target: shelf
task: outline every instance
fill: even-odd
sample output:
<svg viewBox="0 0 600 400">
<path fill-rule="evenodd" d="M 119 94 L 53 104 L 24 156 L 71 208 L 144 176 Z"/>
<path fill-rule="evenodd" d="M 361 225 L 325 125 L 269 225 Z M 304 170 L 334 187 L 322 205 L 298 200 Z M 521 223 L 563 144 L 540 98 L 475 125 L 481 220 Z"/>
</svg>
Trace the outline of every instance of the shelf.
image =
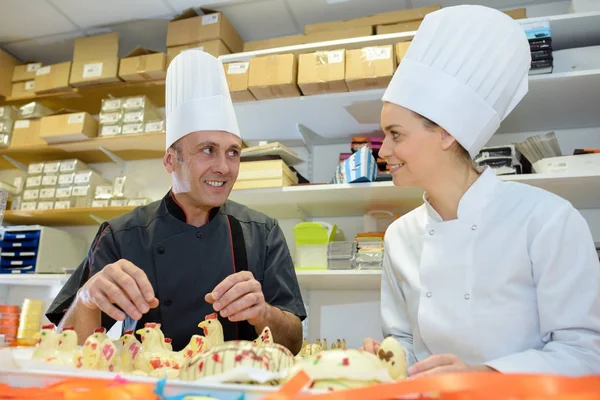
<svg viewBox="0 0 600 400">
<path fill-rule="evenodd" d="M 296 124 L 301 124 L 324 138 L 349 138 L 356 135 L 373 133 L 380 131 L 380 115 L 382 104 L 383 89 L 276 99 L 234 104 L 237 118 L 246 140 L 254 141 L 259 140 L 297 141 L 302 139 Z M 498 132 L 519 132 L 579 128 L 600 126 L 600 114 L 597 106 L 600 102 L 600 69 L 586 71 L 579 71 L 531 76 L 528 94 L 503 123 Z M 318 117 L 323 114 L 323 110 L 327 110 L 326 116 Z"/>
<path fill-rule="evenodd" d="M 47 286 L 62 285 L 71 276 L 67 274 L 0 274 L 0 285 L 23 286 Z"/>
<path fill-rule="evenodd" d="M 381 270 L 323 270 L 303 271 L 301 270 L 296 272 L 300 287 L 309 290 L 379 290 L 381 286 Z"/>
<path fill-rule="evenodd" d="M 237 190 L 232 192 L 230 199 L 275 218 L 312 218 L 354 216 L 361 216 L 370 210 L 386 210 L 400 214 L 406 213 L 422 204 L 422 190 L 410 187 L 395 187 L 392 182 L 376 182 L 372 183 L 312 185 L 250 190 Z M 504 180 L 521 182 L 547 190 L 566 199 L 579 209 L 600 208 L 600 175 L 572 174 L 533 174 L 529 175 L 500 177 Z"/>
<path fill-rule="evenodd" d="M 165 152 L 165 133 L 149 133 L 147 134 L 135 134 L 110 137 L 100 137 L 78 142 L 74 142 L 58 144 L 1 149 L 0 156 L 8 156 L 13 159 L 26 165 L 36 162 L 58 160 L 70 158 L 77 158 L 87 163 L 111 162 L 109 156 L 100 149 L 101 147 L 111 152 L 125 161 L 162 158 Z M 7 169 L 16 168 L 9 161 L 2 157 L 0 157 L 0 169 Z"/>
<path fill-rule="evenodd" d="M 119 98 L 140 95 L 145 95 L 158 107 L 164 107 L 165 103 L 165 80 L 157 80 L 159 81 L 135 82 L 124 82 L 109 84 L 105 84 L 69 89 L 52 93 L 41 94 L 27 97 L 12 98 L 8 97 L 4 103 L 18 107 L 33 101 L 37 101 L 50 108 L 56 110 L 64 108 L 79 111 L 85 111 L 93 115 L 100 113 L 101 103 L 102 99 L 112 97 Z"/>
<path fill-rule="evenodd" d="M 109 207 L 105 208 L 78 208 L 59 210 L 11 211 L 6 211 L 4 217 L 4 222 L 16 225 L 24 225 L 35 224 L 47 226 L 71 226 L 98 225 L 102 221 L 108 220 L 121 215 L 134 209 L 134 207 Z"/>
</svg>

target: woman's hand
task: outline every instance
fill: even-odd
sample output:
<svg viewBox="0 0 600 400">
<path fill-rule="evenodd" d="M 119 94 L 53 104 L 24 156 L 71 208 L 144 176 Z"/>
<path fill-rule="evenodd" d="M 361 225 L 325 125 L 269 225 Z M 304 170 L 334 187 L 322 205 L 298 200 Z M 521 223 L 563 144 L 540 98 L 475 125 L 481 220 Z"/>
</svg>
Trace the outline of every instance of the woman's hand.
<svg viewBox="0 0 600 400">
<path fill-rule="evenodd" d="M 376 355 L 380 347 L 380 343 L 371 338 L 367 338 L 363 340 L 363 345 L 359 350 L 374 354 Z"/>
<path fill-rule="evenodd" d="M 482 365 L 476 366 L 470 366 L 454 355 L 450 354 L 443 354 L 441 355 L 434 355 L 411 366 L 407 371 L 411 378 L 434 374 L 464 372 L 497 372 L 497 371 L 487 366 Z"/>
</svg>

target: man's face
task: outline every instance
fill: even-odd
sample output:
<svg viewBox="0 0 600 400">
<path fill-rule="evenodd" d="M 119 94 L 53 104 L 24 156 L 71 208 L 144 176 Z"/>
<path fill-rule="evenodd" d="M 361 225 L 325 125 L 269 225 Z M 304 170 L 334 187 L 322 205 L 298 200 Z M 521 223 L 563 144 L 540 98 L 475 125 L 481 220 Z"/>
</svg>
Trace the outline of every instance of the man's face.
<svg viewBox="0 0 600 400">
<path fill-rule="evenodd" d="M 190 197 L 196 206 L 208 208 L 219 207 L 225 203 L 238 176 L 242 141 L 238 136 L 222 131 L 199 131 L 188 134 L 175 144 L 176 151 L 172 148 L 168 150 L 163 161 L 165 168 L 172 175 L 173 192 L 178 193 L 184 193 Z"/>
</svg>

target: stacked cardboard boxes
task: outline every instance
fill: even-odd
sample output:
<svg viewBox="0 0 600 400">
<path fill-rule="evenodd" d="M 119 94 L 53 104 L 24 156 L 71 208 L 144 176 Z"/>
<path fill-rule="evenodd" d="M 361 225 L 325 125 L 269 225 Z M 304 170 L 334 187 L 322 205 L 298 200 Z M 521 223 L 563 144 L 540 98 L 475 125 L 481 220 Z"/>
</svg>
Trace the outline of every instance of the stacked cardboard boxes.
<svg viewBox="0 0 600 400">
<path fill-rule="evenodd" d="M 117 33 L 111 33 L 75 39 L 73 61 L 70 79 L 70 85 L 74 87 L 106 83 L 118 82 L 122 80 L 118 77 L 119 60 L 118 56 L 119 50 L 119 37 Z"/>
</svg>

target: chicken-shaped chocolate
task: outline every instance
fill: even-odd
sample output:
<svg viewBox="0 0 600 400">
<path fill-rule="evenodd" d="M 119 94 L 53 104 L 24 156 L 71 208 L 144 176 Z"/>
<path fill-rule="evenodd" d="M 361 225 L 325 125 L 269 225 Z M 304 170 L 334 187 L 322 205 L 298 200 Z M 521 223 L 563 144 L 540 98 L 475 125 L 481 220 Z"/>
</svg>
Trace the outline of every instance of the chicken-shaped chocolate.
<svg viewBox="0 0 600 400">
<path fill-rule="evenodd" d="M 169 351 L 173 351 L 172 344 L 172 339 L 170 338 L 165 338 L 164 340 L 165 348 Z"/>
<path fill-rule="evenodd" d="M 269 327 L 268 326 L 263 329 L 263 330 L 259 336 L 252 342 L 259 344 L 269 344 L 273 343 L 273 339 L 272 334 Z"/>
<path fill-rule="evenodd" d="M 142 350 L 142 346 L 135 336 L 133 330 L 126 330 L 123 334 L 119 339 L 122 345 L 120 352 L 120 365 L 121 371 L 126 372 L 133 371 L 135 368 L 135 360 Z"/>
<path fill-rule="evenodd" d="M 32 358 L 45 360 L 51 358 L 55 357 L 58 350 L 58 336 L 55 324 L 46 324 L 48 325 L 43 325 L 41 330 L 34 335 L 34 339 L 37 339 L 37 344 L 32 356 Z"/>
<path fill-rule="evenodd" d="M 199 323 L 197 326 L 203 328 L 204 335 L 205 349 L 208 350 L 224 343 L 224 336 L 223 329 L 222 325 L 218 319 L 217 313 L 213 313 L 205 316 L 205 320 Z"/>
<path fill-rule="evenodd" d="M 78 349 L 78 337 L 76 332 L 73 327 L 64 327 L 61 332 L 58 336 L 58 350 L 55 356 L 55 360 L 47 360 L 47 361 L 63 365 L 71 366 L 75 365 L 76 354 Z"/>
</svg>

